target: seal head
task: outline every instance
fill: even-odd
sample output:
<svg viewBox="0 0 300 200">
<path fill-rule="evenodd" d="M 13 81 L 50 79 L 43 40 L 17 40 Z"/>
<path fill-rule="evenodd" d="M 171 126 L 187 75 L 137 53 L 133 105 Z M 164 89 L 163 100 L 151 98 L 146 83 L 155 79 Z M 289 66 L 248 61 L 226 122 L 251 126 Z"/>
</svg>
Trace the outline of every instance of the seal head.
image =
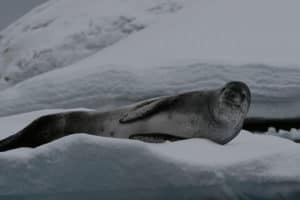
<svg viewBox="0 0 300 200">
<path fill-rule="evenodd" d="M 241 112 L 247 112 L 249 108 L 251 100 L 251 95 L 250 90 L 246 84 L 242 82 L 229 82 L 221 89 L 220 94 L 220 99 L 222 103 L 228 105 L 226 106 L 239 108 L 243 111 Z"/>
<path fill-rule="evenodd" d="M 238 134 L 242 127 L 244 120 L 245 119 L 249 109 L 251 101 L 251 95 L 249 87 L 243 82 L 233 81 L 235 82 L 230 82 L 226 84 L 216 93 L 217 97 L 210 107 L 213 117 L 218 124 L 222 124 L 221 128 L 223 133 L 221 135 L 225 136 L 220 138 L 222 142 L 217 143 L 226 143 L 232 139 Z M 233 130 L 233 133 L 226 133 L 226 129 L 224 128 L 224 124 L 229 130 Z"/>
</svg>

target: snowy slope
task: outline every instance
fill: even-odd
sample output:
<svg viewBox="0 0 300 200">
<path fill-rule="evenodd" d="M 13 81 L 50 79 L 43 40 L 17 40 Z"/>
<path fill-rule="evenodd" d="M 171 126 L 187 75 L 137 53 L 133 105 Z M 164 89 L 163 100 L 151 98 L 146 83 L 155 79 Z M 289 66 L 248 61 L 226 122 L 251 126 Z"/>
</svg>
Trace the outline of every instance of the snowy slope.
<svg viewBox="0 0 300 200">
<path fill-rule="evenodd" d="M 231 0 L 226 2 L 220 1 L 200 1 L 194 2 L 193 6 L 183 8 L 181 12 L 165 17 L 160 22 L 140 31 L 88 58 L 63 69 L 44 74 L 23 82 L 0 93 L 0 116 L 40 109 L 81 107 L 96 108 L 102 110 L 134 102 L 143 99 L 156 96 L 173 94 L 186 91 L 206 88 L 219 87 L 227 81 L 234 80 L 245 81 L 251 88 L 253 95 L 253 102 L 249 116 L 278 117 L 299 117 L 300 113 L 300 83 L 299 58 L 298 54 L 300 46 L 298 38 L 300 31 L 297 25 L 299 17 L 298 1 L 272 1 L 271 8 L 268 1 L 250 1 L 244 2 Z"/>
<path fill-rule="evenodd" d="M 85 1 L 79 0 L 65 0 L 61 1 L 51 0 L 46 3 L 36 8 L 0 33 L 0 88 L 5 88 L 9 86 L 41 73 L 66 66 L 94 54 L 102 49 L 115 43 L 133 33 L 141 30 L 156 22 L 162 17 L 176 12 L 180 10 L 185 6 L 189 5 L 193 0 L 183 2 L 183 0 L 155 0 L 151 1 L 145 0 L 89 0 Z"/>
<path fill-rule="evenodd" d="M 274 199 L 297 199 L 300 191 L 300 173 L 299 169 L 300 159 L 300 146 L 290 141 L 276 137 L 255 135 L 242 131 L 240 135 L 224 147 L 203 139 L 193 139 L 171 143 L 151 144 L 130 140 L 106 138 L 80 134 L 67 137 L 34 149 L 24 148 L 0 153 L 0 198 L 13 199 L 39 199 L 43 198 L 52 199 L 80 199 L 88 197 L 92 199 L 102 198 L 110 199 L 196 199 L 207 197 L 221 199 L 249 199 L 253 198 Z M 49 110 L 30 113 L 0 119 L 1 129 L 12 133 L 38 116 L 56 111 Z M 1 134 L 1 138 L 6 135 Z"/>
</svg>

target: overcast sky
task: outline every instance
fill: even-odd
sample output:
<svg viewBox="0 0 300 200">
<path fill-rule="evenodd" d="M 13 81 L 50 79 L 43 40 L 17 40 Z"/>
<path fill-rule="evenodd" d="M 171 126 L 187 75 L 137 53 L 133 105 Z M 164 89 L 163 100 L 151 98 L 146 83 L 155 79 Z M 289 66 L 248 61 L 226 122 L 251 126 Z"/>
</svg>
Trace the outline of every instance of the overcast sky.
<svg viewBox="0 0 300 200">
<path fill-rule="evenodd" d="M 0 0 L 0 30 L 1 30 L 6 27 L 17 19 L 22 16 L 34 7 L 37 6 L 37 5 L 47 1 L 48 0 Z"/>
</svg>

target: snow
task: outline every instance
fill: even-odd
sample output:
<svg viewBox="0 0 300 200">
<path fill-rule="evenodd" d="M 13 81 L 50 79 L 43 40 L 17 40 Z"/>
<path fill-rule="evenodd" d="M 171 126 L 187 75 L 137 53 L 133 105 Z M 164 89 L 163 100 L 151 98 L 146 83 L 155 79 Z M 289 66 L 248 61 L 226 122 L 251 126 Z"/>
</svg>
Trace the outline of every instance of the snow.
<svg viewBox="0 0 300 200">
<path fill-rule="evenodd" d="M 123 197 L 130 199 L 153 199 L 155 193 L 157 199 L 169 197 L 188 196 L 193 199 L 209 195 L 216 198 L 221 197 L 233 199 L 254 194 L 261 198 L 271 198 L 280 196 L 287 199 L 299 195 L 300 173 L 299 169 L 300 159 L 300 146 L 288 140 L 268 135 L 256 135 L 243 130 L 239 136 L 227 145 L 219 145 L 204 139 L 192 139 L 175 142 L 168 142 L 161 144 L 153 144 L 132 140 L 100 137 L 83 134 L 72 135 L 34 149 L 22 148 L 0 153 L 1 172 L 0 183 L 0 198 L 39 198 L 64 199 L 68 197 L 74 199 L 82 198 L 81 194 L 89 195 L 94 198 L 104 196 L 109 199 L 113 198 L 117 199 Z M 14 131 L 38 116 L 56 112 L 60 112 L 64 110 L 46 110 L 8 117 L 0 119 L 1 128 L 8 132 Z M 212 193 L 212 189 L 220 193 Z"/>
<path fill-rule="evenodd" d="M 299 143 L 300 139 L 300 130 L 294 129 L 296 128 L 291 128 L 290 131 L 282 130 L 276 131 L 274 128 L 270 127 L 268 131 L 265 134 L 276 136 L 289 139 L 294 141 L 298 141 Z"/>
<path fill-rule="evenodd" d="M 299 13 L 296 9 L 298 1 L 273 1 L 271 8 L 267 1 L 250 1 L 246 3 L 238 1 L 231 0 L 226 2 L 218 1 L 185 1 L 180 12 L 165 16 L 150 26 L 84 59 L 62 69 L 55 70 L 24 81 L 0 93 L 0 116 L 43 109 L 84 107 L 102 110 L 110 109 L 144 99 L 164 95 L 170 95 L 191 90 L 219 87 L 228 81 L 235 80 L 245 81 L 249 86 L 252 92 L 252 104 L 249 115 L 251 117 L 270 117 L 283 118 L 300 116 L 299 85 L 299 56 L 295 54 L 300 46 L 298 38 L 299 33 L 298 26 L 295 26 Z"/>
<path fill-rule="evenodd" d="M 16 22 L 0 33 L 0 70 L 1 76 L 0 89 L 3 89 L 22 81 L 26 79 L 51 70 L 67 66 L 96 53 L 109 46 L 125 38 L 132 33 L 137 32 L 157 22 L 159 19 L 177 12 L 181 10 L 184 6 L 188 6 L 192 0 L 187 1 L 183 4 L 183 0 L 156 0 L 152 1 L 142 0 L 130 0 L 126 1 L 118 0 L 90 0 L 86 1 L 76 0 L 69 0 L 61 1 L 51 0 L 34 9 Z"/>
<path fill-rule="evenodd" d="M 146 30 L 133 35 L 110 48 L 106 49 L 96 59 L 101 59 L 101 63 L 106 64 L 120 64 L 133 65 L 139 67 L 146 65 L 149 66 L 168 63 L 171 61 L 175 62 L 185 60 L 200 60 L 207 63 L 214 62 L 230 64 L 260 64 L 285 66 L 288 65 L 300 65 L 300 60 L 298 54 L 300 46 L 298 38 L 300 31 L 299 26 L 296 26 L 299 13 L 297 9 L 300 5 L 299 1 L 282 1 L 278 0 L 272 1 L 272 6 L 270 6 L 270 2 L 257 0 L 244 2 L 236 0 L 222 1 L 207 1 L 203 0 L 193 4 L 193 6 L 186 8 L 172 16 L 163 19 L 158 23 L 150 27 Z M 118 60 L 113 60 L 115 55 L 118 55 Z"/>
</svg>

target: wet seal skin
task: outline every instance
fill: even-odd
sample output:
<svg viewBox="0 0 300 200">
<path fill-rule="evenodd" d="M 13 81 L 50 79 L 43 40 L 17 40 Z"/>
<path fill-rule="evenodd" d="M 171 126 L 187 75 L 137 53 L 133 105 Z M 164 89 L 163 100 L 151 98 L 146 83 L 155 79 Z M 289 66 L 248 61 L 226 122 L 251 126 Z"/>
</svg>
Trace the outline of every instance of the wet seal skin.
<svg viewBox="0 0 300 200">
<path fill-rule="evenodd" d="M 109 137 L 133 139 L 137 139 L 148 142 L 160 142 L 165 140 L 176 141 L 174 140 L 193 138 L 205 138 L 210 140 L 219 144 L 226 144 L 237 136 L 243 126 L 244 121 L 249 109 L 251 101 L 251 95 L 248 87 L 245 83 L 236 81 L 225 84 L 222 88 L 207 90 L 201 90 L 184 93 L 172 96 L 167 96 L 151 99 L 110 111 L 106 112 L 88 111 L 81 111 L 60 113 L 43 116 L 35 120 L 19 132 L 1 141 L 0 142 L 0 151 L 4 151 L 21 147 L 35 147 L 72 134 L 81 133 Z"/>
</svg>

